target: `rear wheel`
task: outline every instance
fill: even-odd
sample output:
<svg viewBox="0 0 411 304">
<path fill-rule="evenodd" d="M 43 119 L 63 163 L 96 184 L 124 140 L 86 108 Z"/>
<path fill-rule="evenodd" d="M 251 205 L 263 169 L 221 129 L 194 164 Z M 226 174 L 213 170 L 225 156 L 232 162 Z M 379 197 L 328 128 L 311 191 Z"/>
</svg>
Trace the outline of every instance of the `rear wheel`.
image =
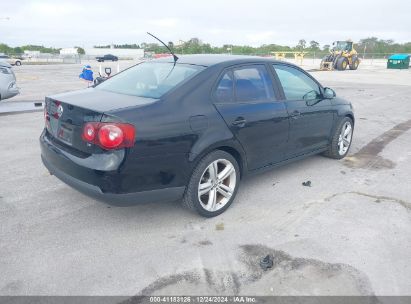
<svg viewBox="0 0 411 304">
<path fill-rule="evenodd" d="M 356 70 L 358 68 L 359 64 L 359 60 L 357 56 L 353 56 L 352 58 L 352 62 L 350 66 L 349 65 L 350 70 Z"/>
<path fill-rule="evenodd" d="M 348 65 L 348 61 L 347 58 L 343 57 L 342 57 L 338 58 L 338 59 L 336 63 L 336 66 L 337 70 L 344 70 L 346 69 Z"/>
<path fill-rule="evenodd" d="M 16 61 L 15 64 L 17 66 L 21 66 L 21 61 Z"/>
<path fill-rule="evenodd" d="M 211 217 L 216 216 L 224 212 L 232 203 L 236 195 L 240 178 L 240 170 L 237 162 L 233 156 L 224 151 L 216 150 L 205 156 L 198 164 L 194 170 L 183 198 L 183 205 L 188 208 L 195 211 L 205 217 Z"/>
<path fill-rule="evenodd" d="M 352 119 L 348 117 L 344 117 L 340 122 L 336 129 L 331 141 L 330 145 L 328 149 L 324 154 L 325 156 L 336 159 L 340 159 L 344 158 L 347 154 L 351 145 L 353 132 L 353 123 Z"/>
</svg>

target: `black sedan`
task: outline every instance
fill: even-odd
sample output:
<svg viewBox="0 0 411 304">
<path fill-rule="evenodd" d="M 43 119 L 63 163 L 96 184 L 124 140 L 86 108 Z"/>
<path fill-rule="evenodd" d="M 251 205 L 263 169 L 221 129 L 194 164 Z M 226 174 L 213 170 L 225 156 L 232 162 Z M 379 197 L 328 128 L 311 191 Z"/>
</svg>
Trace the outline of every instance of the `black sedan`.
<svg viewBox="0 0 411 304">
<path fill-rule="evenodd" d="M 118 57 L 111 54 L 107 54 L 103 56 L 96 57 L 96 59 L 98 62 L 111 61 L 118 61 Z"/>
<path fill-rule="evenodd" d="M 45 127 L 40 138 L 42 160 L 47 169 L 54 175 L 69 185 L 85 193 L 112 203 L 136 203 L 146 201 L 175 200 L 181 199 L 185 206 L 207 217 L 215 216 L 225 211 L 234 200 L 242 177 L 248 174 L 261 171 L 318 153 L 337 159 L 345 157 L 350 147 L 354 125 L 354 115 L 351 103 L 337 97 L 332 89 L 323 87 L 310 75 L 295 65 L 258 57 L 211 55 L 180 56 L 175 64 L 172 57 L 138 64 L 92 88 L 46 97 L 45 108 Z"/>
</svg>

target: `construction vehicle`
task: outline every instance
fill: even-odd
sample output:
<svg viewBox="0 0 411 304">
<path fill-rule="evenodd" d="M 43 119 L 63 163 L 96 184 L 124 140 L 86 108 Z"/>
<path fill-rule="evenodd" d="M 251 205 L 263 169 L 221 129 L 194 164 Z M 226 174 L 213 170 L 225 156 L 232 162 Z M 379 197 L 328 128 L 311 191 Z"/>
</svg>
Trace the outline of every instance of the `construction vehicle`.
<svg viewBox="0 0 411 304">
<path fill-rule="evenodd" d="M 358 68 L 360 61 L 358 57 L 357 51 L 353 48 L 353 42 L 349 40 L 345 41 L 337 41 L 333 43 L 333 47 L 330 51 L 330 54 L 324 57 L 321 62 L 320 69 L 323 70 L 345 70 L 348 65 L 351 70 L 355 70 Z"/>
</svg>

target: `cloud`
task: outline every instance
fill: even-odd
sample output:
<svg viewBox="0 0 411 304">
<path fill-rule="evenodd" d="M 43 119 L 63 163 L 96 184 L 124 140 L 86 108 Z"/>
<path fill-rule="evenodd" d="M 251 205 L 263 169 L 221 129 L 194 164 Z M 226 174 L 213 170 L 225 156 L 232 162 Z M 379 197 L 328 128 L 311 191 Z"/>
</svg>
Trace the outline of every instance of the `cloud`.
<svg viewBox="0 0 411 304">
<path fill-rule="evenodd" d="M 258 46 L 262 44 L 261 41 L 272 41 L 275 37 L 275 33 L 272 31 L 259 32 L 255 31 L 255 32 L 248 34 L 245 36 L 248 41 L 253 45 L 254 45 Z"/>
<path fill-rule="evenodd" d="M 154 19 L 148 20 L 147 24 L 152 25 L 158 27 L 176 27 L 179 21 L 178 19 L 174 18 L 164 18 L 160 19 Z"/>
<path fill-rule="evenodd" d="M 57 18 L 70 15 L 74 13 L 78 13 L 81 11 L 81 7 L 75 5 L 71 3 L 59 2 L 35 2 L 31 3 L 28 7 L 28 13 L 44 17 L 52 17 Z"/>
<path fill-rule="evenodd" d="M 309 2 L 283 2 L 264 0 L 243 1 L 239 0 L 218 0 L 196 1 L 183 0 L 163 1 L 141 1 L 61 0 L 57 1 L 45 0 L 20 0 L 18 1 L 3 1 L 0 12 L 0 17 L 10 17 L 10 20 L 0 20 L 0 43 L 6 43 L 13 46 L 25 44 L 39 44 L 58 47 L 67 47 L 76 45 L 85 46 L 114 43 L 139 43 L 153 41 L 145 32 L 152 32 L 165 41 L 188 40 L 194 36 L 211 45 L 237 44 L 259 45 L 264 44 L 279 44 L 296 45 L 299 39 L 314 40 L 322 44 L 329 44 L 335 40 L 351 38 L 355 41 L 370 36 L 377 36 L 382 39 L 393 39 L 399 42 L 411 41 L 409 12 L 411 11 L 411 1 L 390 0 L 390 7 L 402 7 L 393 14 L 386 13 L 386 0 L 365 1 L 345 0 L 344 7 L 356 8 L 340 18 L 324 17 L 329 9 L 329 0 L 313 0 Z"/>
</svg>

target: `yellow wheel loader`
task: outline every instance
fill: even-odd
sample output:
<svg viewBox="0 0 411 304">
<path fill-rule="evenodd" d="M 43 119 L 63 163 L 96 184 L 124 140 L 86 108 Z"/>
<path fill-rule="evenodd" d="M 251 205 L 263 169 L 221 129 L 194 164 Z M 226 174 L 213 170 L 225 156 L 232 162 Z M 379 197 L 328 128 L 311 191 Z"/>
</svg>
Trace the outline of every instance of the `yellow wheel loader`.
<svg viewBox="0 0 411 304">
<path fill-rule="evenodd" d="M 330 54 L 324 57 L 321 62 L 320 69 L 323 70 L 345 70 L 348 66 L 351 70 L 355 70 L 358 68 L 360 61 L 358 57 L 357 51 L 353 48 L 353 42 L 348 40 L 349 41 L 337 41 L 333 43 L 333 47 L 330 51 Z"/>
</svg>

